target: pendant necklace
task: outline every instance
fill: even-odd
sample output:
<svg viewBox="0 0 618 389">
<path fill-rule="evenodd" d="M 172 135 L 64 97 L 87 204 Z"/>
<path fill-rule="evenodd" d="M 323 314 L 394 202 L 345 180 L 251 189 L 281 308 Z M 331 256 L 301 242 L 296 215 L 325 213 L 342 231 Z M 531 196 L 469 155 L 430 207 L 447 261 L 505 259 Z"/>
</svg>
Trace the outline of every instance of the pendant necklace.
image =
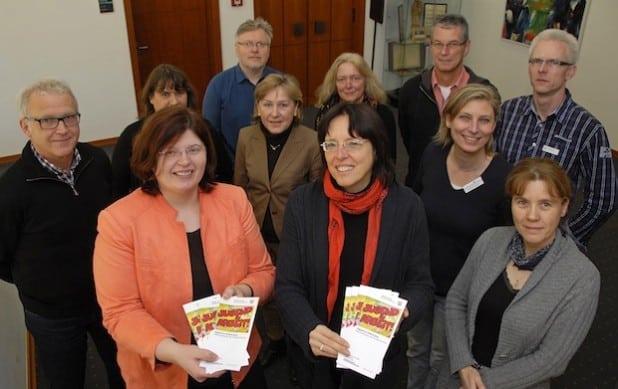
<svg viewBox="0 0 618 389">
<path fill-rule="evenodd" d="M 276 151 L 281 145 L 282 144 L 277 144 L 275 145 L 268 143 L 269 147 L 274 151 Z"/>
</svg>

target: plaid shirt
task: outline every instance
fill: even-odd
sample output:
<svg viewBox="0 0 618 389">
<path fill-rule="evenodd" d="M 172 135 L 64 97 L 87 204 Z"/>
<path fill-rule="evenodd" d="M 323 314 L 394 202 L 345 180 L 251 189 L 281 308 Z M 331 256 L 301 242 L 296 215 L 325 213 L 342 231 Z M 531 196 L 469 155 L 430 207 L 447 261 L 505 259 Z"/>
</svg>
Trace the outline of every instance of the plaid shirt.
<svg viewBox="0 0 618 389">
<path fill-rule="evenodd" d="M 565 169 L 574 186 L 574 192 L 583 187 L 584 201 L 580 209 L 569 220 L 569 226 L 574 236 L 585 246 L 593 233 L 611 216 L 616 208 L 618 185 L 607 134 L 601 123 L 591 114 L 572 100 L 570 93 L 567 89 L 565 101 L 543 122 L 536 113 L 532 96 L 522 96 L 504 102 L 501 107 L 500 121 L 495 130 L 496 151 L 502 153 L 507 160 L 514 164 L 527 157 L 545 157 L 556 161 Z"/>
<path fill-rule="evenodd" d="M 69 185 L 72 189 L 75 195 L 78 195 L 74 182 L 74 171 L 75 169 L 81 161 L 81 156 L 76 147 L 74 150 L 74 155 L 71 166 L 68 170 L 64 170 L 59 168 L 50 162 L 37 152 L 32 143 L 30 143 L 31 150 L 32 150 L 35 157 L 39 162 L 43 166 L 49 171 L 56 176 L 57 179 Z"/>
</svg>

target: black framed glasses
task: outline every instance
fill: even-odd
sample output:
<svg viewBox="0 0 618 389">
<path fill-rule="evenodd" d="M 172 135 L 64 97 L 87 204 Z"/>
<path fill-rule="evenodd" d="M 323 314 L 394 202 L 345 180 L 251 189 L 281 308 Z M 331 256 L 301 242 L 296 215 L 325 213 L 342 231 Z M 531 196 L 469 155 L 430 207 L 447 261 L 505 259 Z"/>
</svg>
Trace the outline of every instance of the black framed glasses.
<svg viewBox="0 0 618 389">
<path fill-rule="evenodd" d="M 260 50 L 264 49 L 270 46 L 270 42 L 265 42 L 257 41 L 259 42 L 247 41 L 239 42 L 241 41 L 235 43 L 248 49 L 258 48 L 256 49 Z"/>
<path fill-rule="evenodd" d="M 26 117 L 27 120 L 34 121 L 38 122 L 42 129 L 56 129 L 61 120 L 66 127 L 76 126 L 80 121 L 81 114 L 79 112 L 61 117 L 38 118 L 30 117 Z"/>
<path fill-rule="evenodd" d="M 444 49 L 445 47 L 449 50 L 452 50 L 460 47 L 466 44 L 467 41 L 460 42 L 456 41 L 451 41 L 446 43 L 438 41 L 430 41 L 430 46 L 440 51 Z"/>
<path fill-rule="evenodd" d="M 568 62 L 555 59 L 530 58 L 528 62 L 529 62 L 530 65 L 537 67 L 544 65 L 551 68 L 556 68 L 562 66 L 570 66 L 574 64 Z"/>
</svg>

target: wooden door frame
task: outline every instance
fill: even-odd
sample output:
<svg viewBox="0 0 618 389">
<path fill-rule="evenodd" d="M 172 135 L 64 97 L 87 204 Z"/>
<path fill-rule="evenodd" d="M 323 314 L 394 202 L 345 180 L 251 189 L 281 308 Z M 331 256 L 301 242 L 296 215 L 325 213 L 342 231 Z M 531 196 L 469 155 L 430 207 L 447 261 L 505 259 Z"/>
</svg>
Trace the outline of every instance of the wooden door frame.
<svg viewBox="0 0 618 389">
<path fill-rule="evenodd" d="M 132 71 L 136 104 L 137 109 L 139 114 L 140 108 L 140 95 L 142 87 L 137 55 L 137 49 L 134 26 L 132 8 L 132 0 L 124 0 L 124 4 L 125 18 L 128 38 L 129 50 Z"/>
<path fill-rule="evenodd" d="M 36 354 L 35 349 L 34 340 L 30 332 L 26 330 L 26 335 L 27 367 L 27 389 L 37 389 L 36 359 Z"/>
<path fill-rule="evenodd" d="M 136 105 L 139 115 L 145 114 L 141 110 L 140 96 L 142 88 L 141 81 L 141 77 L 137 53 L 137 46 L 135 34 L 135 29 L 132 10 L 132 0 L 123 0 L 124 7 L 131 64 L 133 79 Z M 218 72 L 222 70 L 221 34 L 220 29 L 221 21 L 219 20 L 219 24 L 207 23 L 206 27 L 207 31 L 206 36 L 217 36 L 219 39 L 213 39 L 209 41 L 209 46 L 213 49 L 210 51 L 218 53 L 214 60 Z M 205 6 L 210 9 L 209 15 L 215 15 L 220 19 L 219 5 L 218 1 L 206 1 Z"/>
</svg>

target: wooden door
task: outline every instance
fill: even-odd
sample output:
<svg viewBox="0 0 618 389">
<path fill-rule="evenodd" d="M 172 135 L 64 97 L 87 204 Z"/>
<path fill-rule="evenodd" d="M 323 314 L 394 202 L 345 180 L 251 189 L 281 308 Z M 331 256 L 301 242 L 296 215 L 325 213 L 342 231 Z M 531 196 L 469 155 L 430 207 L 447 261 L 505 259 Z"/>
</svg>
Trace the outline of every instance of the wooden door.
<svg viewBox="0 0 618 389">
<path fill-rule="evenodd" d="M 315 92 L 333 60 L 342 52 L 351 51 L 363 54 L 365 7 L 365 0 L 254 0 L 254 14 L 265 18 L 273 26 L 274 34 L 269 65 L 281 71 L 295 75 L 299 80 L 306 105 L 315 104 Z"/>
<path fill-rule="evenodd" d="M 222 70 L 219 10 L 218 1 L 192 0 L 125 0 L 125 7 L 136 95 L 138 102 L 141 90 L 149 74 L 154 67 L 162 63 L 170 63 L 180 68 L 187 74 L 195 89 L 198 107 L 201 111 L 201 102 L 207 85 L 211 78 Z"/>
</svg>

